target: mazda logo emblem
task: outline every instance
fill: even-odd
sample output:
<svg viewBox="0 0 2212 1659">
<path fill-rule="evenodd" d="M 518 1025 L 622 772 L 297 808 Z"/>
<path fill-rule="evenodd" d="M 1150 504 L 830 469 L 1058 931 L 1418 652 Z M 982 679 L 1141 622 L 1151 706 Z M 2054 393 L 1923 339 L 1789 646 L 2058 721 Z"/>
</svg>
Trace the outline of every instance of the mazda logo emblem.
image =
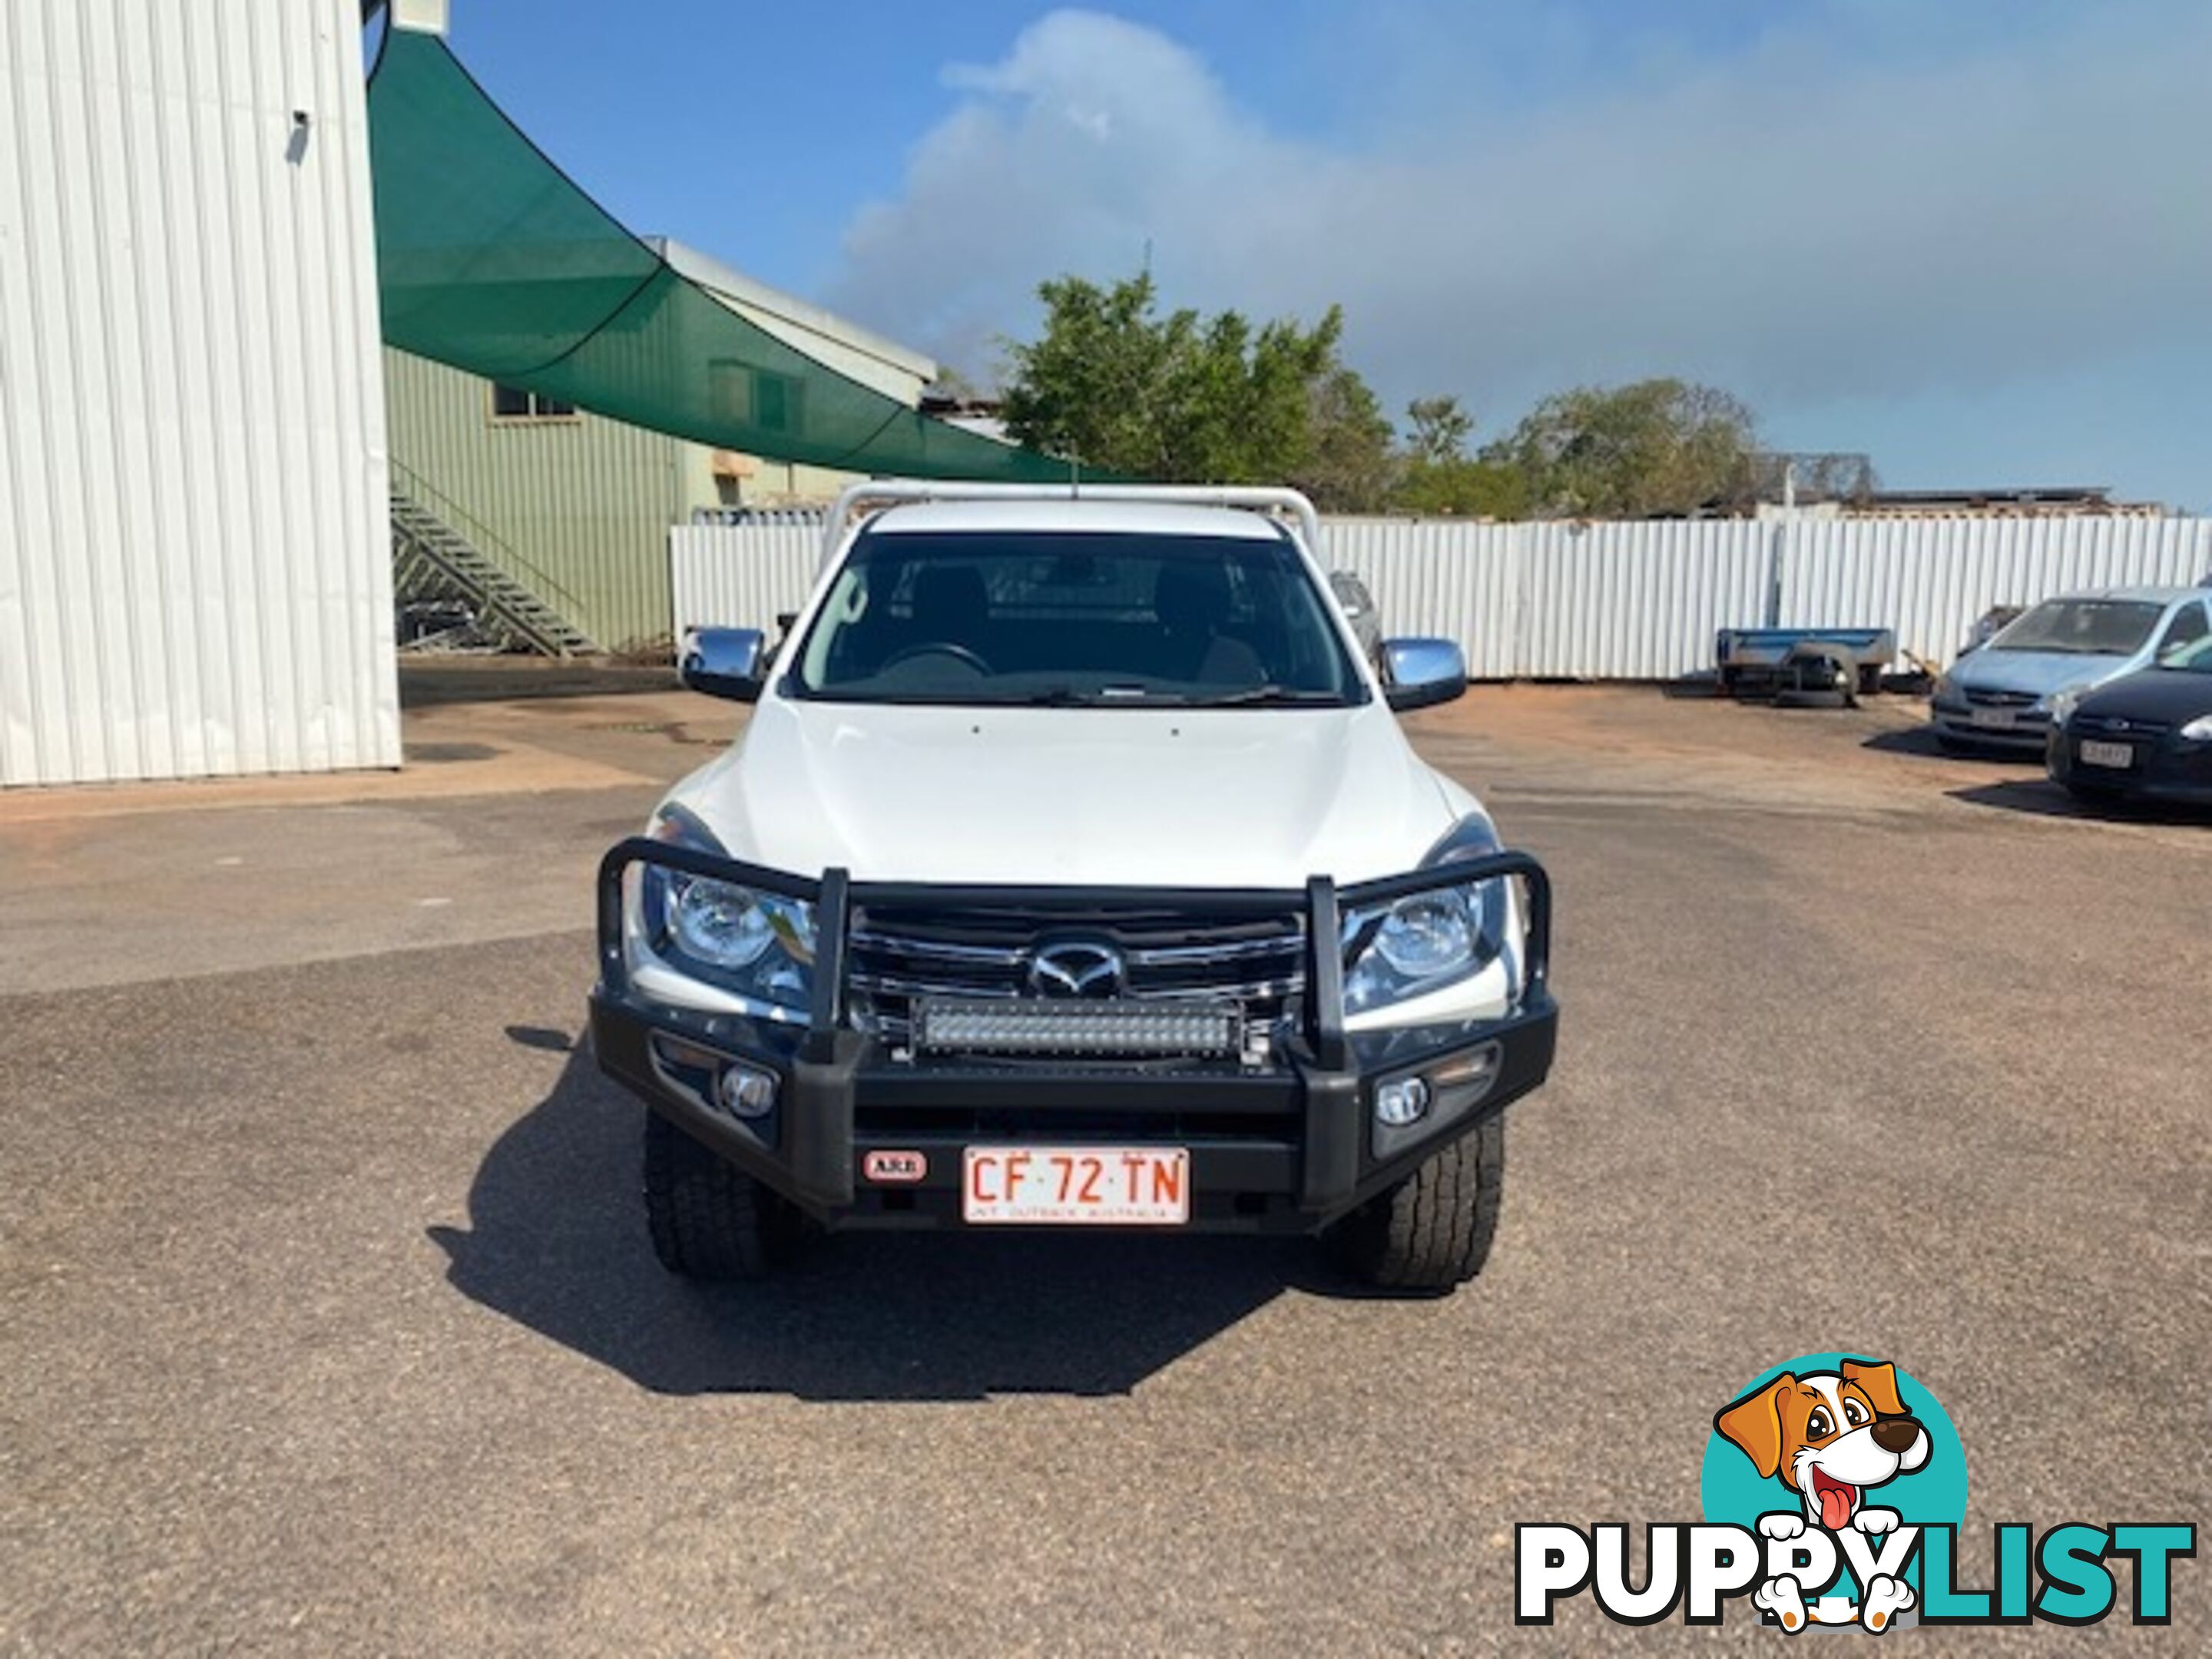
<svg viewBox="0 0 2212 1659">
<path fill-rule="evenodd" d="M 1125 963 L 1120 951 L 1109 944 L 1091 940 L 1063 940 L 1040 945 L 1031 953 L 1026 975 L 1030 992 L 1042 997 L 1099 999 L 1116 996 L 1124 986 Z"/>
</svg>

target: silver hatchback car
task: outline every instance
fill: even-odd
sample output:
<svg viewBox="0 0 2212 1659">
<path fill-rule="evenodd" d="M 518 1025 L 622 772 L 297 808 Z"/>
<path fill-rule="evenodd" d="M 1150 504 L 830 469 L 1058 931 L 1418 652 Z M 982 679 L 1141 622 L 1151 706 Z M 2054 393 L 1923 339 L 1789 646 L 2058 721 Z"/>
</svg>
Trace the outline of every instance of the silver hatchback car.
<svg viewBox="0 0 2212 1659">
<path fill-rule="evenodd" d="M 1929 719 L 1938 742 L 1947 749 L 2002 748 L 2040 755 L 2054 720 L 2054 703 L 2148 666 L 2157 654 L 2212 634 L 2212 591 L 2203 587 L 2137 587 L 2100 590 L 2047 599 L 2027 611 L 1979 648 L 1960 657 L 1935 686 Z"/>
</svg>

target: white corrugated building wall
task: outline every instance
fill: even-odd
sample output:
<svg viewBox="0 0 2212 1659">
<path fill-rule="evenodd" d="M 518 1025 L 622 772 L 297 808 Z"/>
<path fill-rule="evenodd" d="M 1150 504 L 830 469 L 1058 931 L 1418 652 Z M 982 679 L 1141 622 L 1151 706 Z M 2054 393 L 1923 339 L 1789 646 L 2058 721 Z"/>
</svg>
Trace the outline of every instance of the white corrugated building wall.
<svg viewBox="0 0 2212 1659">
<path fill-rule="evenodd" d="M 359 0 L 195 0 L 190 4 L 9 0 L 0 5 L 0 783 L 22 785 L 397 766 L 400 748 L 392 607 L 385 430 Z"/>
</svg>

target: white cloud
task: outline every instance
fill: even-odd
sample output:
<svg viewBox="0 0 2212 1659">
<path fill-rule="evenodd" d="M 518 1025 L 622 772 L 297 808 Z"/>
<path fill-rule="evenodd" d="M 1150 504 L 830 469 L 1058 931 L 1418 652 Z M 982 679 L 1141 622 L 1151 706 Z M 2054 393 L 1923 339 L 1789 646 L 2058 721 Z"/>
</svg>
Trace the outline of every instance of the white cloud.
<svg viewBox="0 0 2212 1659">
<path fill-rule="evenodd" d="M 1895 7 L 1862 3 L 1808 15 L 1721 53 L 1662 52 L 1659 68 L 1563 83 L 1532 102 L 1484 95 L 1512 82 L 1501 34 L 1463 8 L 1420 39 L 1431 60 L 1392 79 L 1398 106 L 1360 142 L 1326 145 L 1268 129 L 1187 48 L 1157 31 L 1093 12 L 1054 11 L 1024 31 L 998 64 L 948 72 L 957 106 L 915 149 L 900 197 L 862 210 L 850 226 L 836 304 L 978 368 L 994 337 L 1031 324 L 1035 282 L 1066 269 L 1107 277 L 1134 269 L 1148 241 L 1168 301 L 1274 315 L 1346 305 L 1349 355 L 1395 405 L 1426 391 L 1459 392 L 1493 428 L 1542 392 L 1579 380 L 1681 372 L 1744 392 L 1790 442 L 1878 444 L 1879 433 L 1801 430 L 1821 411 L 1957 398 L 1964 407 L 2122 361 L 2202 386 L 2212 371 L 2212 145 L 2203 131 L 2203 88 L 2212 82 L 2212 9 L 2193 4 L 2118 4 L 2029 14 L 2002 8 L 1917 53 Z M 2049 429 L 2023 434 L 2023 465 L 2067 470 Z M 2188 437 L 2198 454 L 2212 446 L 2210 419 Z M 1895 476 L 1929 470 L 1876 453 Z M 1434 72 L 1462 53 L 1463 77 Z M 2148 401 L 2172 410 L 2172 383 Z"/>
</svg>

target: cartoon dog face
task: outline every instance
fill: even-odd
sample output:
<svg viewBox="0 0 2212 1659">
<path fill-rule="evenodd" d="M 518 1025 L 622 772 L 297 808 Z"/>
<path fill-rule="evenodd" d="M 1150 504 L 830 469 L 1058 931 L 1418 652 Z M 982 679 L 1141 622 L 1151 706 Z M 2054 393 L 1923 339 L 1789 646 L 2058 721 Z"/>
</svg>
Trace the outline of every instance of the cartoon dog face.
<svg viewBox="0 0 2212 1659">
<path fill-rule="evenodd" d="M 1835 1533 L 1858 1515 L 1865 1491 L 1924 1466 L 1931 1447 L 1926 1431 L 1902 1407 L 1893 1364 L 1844 1358 L 1838 1372 L 1781 1376 L 1725 1408 L 1715 1419 L 1716 1430 L 1745 1453 L 1765 1479 L 1778 1476 L 1802 1497 L 1808 1520 Z"/>
</svg>

